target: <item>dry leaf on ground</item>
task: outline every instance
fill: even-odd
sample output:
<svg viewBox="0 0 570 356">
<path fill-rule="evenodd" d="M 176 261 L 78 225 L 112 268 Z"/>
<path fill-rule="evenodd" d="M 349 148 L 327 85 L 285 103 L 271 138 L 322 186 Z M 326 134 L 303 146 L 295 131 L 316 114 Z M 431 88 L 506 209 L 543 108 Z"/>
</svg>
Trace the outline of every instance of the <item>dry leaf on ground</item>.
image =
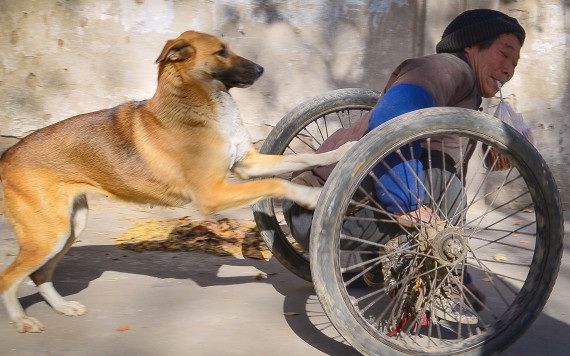
<svg viewBox="0 0 570 356">
<path fill-rule="evenodd" d="M 115 239 L 118 247 L 139 252 L 146 251 L 196 251 L 210 253 L 215 255 L 224 256 L 232 255 L 238 257 L 245 257 L 257 259 L 267 259 L 271 258 L 271 253 L 262 240 L 256 228 L 250 223 L 243 224 L 233 219 L 194 221 L 187 217 L 177 219 L 165 220 L 145 220 L 137 222 L 120 236 Z"/>
<path fill-rule="evenodd" d="M 506 261 L 507 259 L 506 255 L 499 253 L 495 254 L 494 257 L 495 261 L 499 261 L 500 262 Z"/>
</svg>

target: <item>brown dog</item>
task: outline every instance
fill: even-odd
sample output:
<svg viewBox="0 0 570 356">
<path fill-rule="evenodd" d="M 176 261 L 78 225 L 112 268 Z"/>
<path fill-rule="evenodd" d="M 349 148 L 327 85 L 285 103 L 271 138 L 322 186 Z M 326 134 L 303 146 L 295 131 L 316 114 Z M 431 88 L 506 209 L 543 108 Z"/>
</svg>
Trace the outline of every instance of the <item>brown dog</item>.
<svg viewBox="0 0 570 356">
<path fill-rule="evenodd" d="M 66 315 L 80 315 L 86 312 L 84 305 L 63 299 L 55 290 L 51 282 L 54 269 L 85 225 L 87 210 L 86 192 L 97 192 L 128 201 L 178 207 L 193 201 L 203 213 L 209 214 L 223 209 L 251 204 L 263 197 L 287 198 L 309 208 L 316 206 L 320 190 L 293 184 L 285 180 L 274 178 L 233 183 L 227 182 L 230 170 L 242 178 L 278 174 L 337 162 L 351 145 L 347 145 L 328 153 L 284 156 L 262 155 L 255 151 L 242 124 L 238 109 L 228 90 L 233 87 L 246 87 L 254 83 L 263 73 L 262 67 L 231 52 L 225 43 L 211 35 L 189 31 L 167 42 L 157 61 L 159 65 L 157 91 L 151 99 L 140 102 L 128 102 L 111 109 L 76 116 L 37 131 L 23 139 L 4 153 L 0 160 L 0 176 L 4 189 L 4 205 L 6 216 L 13 226 L 20 245 L 19 253 L 11 265 L 0 274 L 0 292 L 11 320 L 19 332 L 38 332 L 44 329 L 41 323 L 25 314 L 16 296 L 17 286 L 29 275 L 47 302 L 57 311 Z"/>
</svg>

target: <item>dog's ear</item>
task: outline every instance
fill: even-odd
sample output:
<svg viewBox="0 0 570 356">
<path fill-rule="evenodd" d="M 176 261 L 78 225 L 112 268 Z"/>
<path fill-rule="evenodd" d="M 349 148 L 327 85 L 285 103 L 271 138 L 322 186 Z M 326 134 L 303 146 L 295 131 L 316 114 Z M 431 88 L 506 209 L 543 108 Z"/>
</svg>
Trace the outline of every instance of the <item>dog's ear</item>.
<svg viewBox="0 0 570 356">
<path fill-rule="evenodd" d="M 194 47 L 184 39 L 178 38 L 180 39 L 168 40 L 163 49 L 159 57 L 157 58 L 156 63 L 162 63 L 168 61 L 181 61 L 194 56 L 195 52 Z"/>
</svg>

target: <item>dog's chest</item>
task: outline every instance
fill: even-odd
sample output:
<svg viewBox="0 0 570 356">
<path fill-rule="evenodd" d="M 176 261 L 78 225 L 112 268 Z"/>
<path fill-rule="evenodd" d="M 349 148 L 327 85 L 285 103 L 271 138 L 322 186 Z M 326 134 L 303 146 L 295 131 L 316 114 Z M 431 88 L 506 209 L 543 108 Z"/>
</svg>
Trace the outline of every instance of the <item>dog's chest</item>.
<svg viewBox="0 0 570 356">
<path fill-rule="evenodd" d="M 217 99 L 219 114 L 219 130 L 226 139 L 227 144 L 226 148 L 228 155 L 229 162 L 228 162 L 230 170 L 234 165 L 235 163 L 243 159 L 251 147 L 251 141 L 248 133 L 242 123 L 240 113 L 236 103 L 229 93 L 220 92 Z"/>
</svg>

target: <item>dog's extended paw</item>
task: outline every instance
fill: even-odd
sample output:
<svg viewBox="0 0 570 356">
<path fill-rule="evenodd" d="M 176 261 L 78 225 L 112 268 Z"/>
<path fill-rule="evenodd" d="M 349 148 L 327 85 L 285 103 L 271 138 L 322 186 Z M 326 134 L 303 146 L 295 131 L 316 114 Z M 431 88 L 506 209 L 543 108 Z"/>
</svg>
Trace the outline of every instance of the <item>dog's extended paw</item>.
<svg viewBox="0 0 570 356">
<path fill-rule="evenodd" d="M 60 305 L 59 305 L 55 308 L 54 309 L 58 312 L 68 316 L 79 316 L 85 314 L 87 310 L 85 306 L 78 302 L 74 301 L 68 301 L 64 303 Z"/>
<path fill-rule="evenodd" d="M 336 163 L 341 160 L 346 153 L 358 142 L 356 141 L 350 141 L 345 143 L 336 149 L 328 152 L 323 153 L 322 160 L 319 165 L 326 165 Z"/>
<path fill-rule="evenodd" d="M 19 317 L 12 321 L 15 325 L 17 331 L 21 333 L 27 333 L 25 332 L 33 333 L 37 333 L 41 332 L 45 330 L 43 324 L 36 319 L 31 317 L 25 316 L 21 316 L 23 317 Z"/>
<path fill-rule="evenodd" d="M 341 154 L 341 157 L 349 151 L 358 141 L 349 141 L 340 146 L 338 149 Z"/>
<path fill-rule="evenodd" d="M 302 201 L 299 201 L 299 204 L 305 208 L 311 210 L 315 210 L 317 205 L 318 200 L 323 188 L 319 187 L 304 187 L 303 196 Z"/>
</svg>

